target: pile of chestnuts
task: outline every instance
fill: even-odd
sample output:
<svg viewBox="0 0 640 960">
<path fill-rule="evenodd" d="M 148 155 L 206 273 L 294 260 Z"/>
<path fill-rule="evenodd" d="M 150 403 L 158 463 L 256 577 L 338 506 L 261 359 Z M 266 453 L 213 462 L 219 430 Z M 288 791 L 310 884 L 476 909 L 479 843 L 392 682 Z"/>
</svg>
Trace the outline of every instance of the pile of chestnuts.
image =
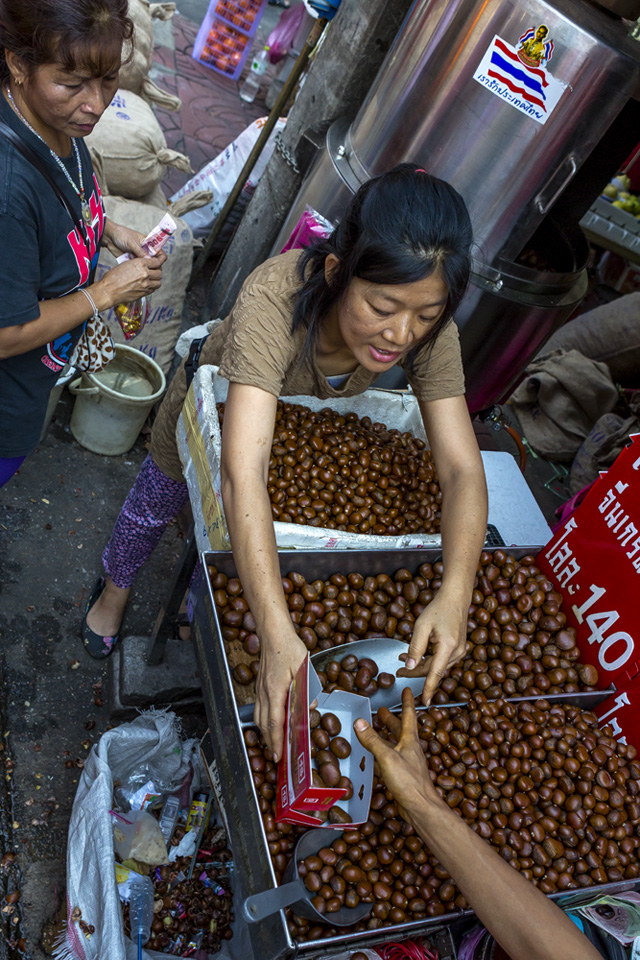
<svg viewBox="0 0 640 960">
<path fill-rule="evenodd" d="M 517 703 L 499 700 L 488 703 L 481 691 L 474 691 L 472 702 L 460 707 L 435 707 L 419 712 L 419 735 L 429 773 L 440 796 L 509 863 L 547 894 L 640 877 L 640 767 L 634 747 L 614 740 L 611 727 L 598 729 L 596 716 L 571 705 L 552 705 L 543 699 Z M 328 830 L 326 847 L 297 866 L 328 926 L 289 914 L 289 926 L 296 939 L 313 940 L 330 934 L 331 913 L 343 906 L 372 903 L 371 916 L 353 929 L 376 929 L 457 911 L 469 907 L 450 877 L 411 827 L 401 819 L 393 797 L 380 779 L 375 778 L 369 821 L 334 838 Z M 267 785 L 269 768 L 266 760 L 262 777 L 255 778 L 273 865 L 279 878 L 292 853 L 300 828 L 275 822 Z M 253 730 L 245 732 L 253 743 L 253 757 L 263 756 L 259 735 Z M 385 739 L 394 740 L 376 715 L 374 725 Z"/>
<path fill-rule="evenodd" d="M 201 844 L 204 855 L 197 863 L 192 880 L 187 879 L 192 857 L 178 857 L 175 861 L 152 870 L 150 875 L 154 888 L 153 919 L 147 949 L 178 956 L 191 956 L 202 950 L 209 955 L 220 950 L 222 941 L 232 939 L 231 924 L 234 918 L 229 868 L 232 855 L 219 828 L 212 827 L 206 832 Z M 179 825 L 174 830 L 171 843 L 176 845 L 184 834 L 184 827 Z M 123 904 L 124 927 L 128 936 L 130 932 L 128 904 Z"/>
<path fill-rule="evenodd" d="M 340 659 L 335 659 L 328 662 L 323 670 L 317 672 L 324 690 L 331 692 L 338 689 L 364 696 L 371 697 L 380 689 L 389 689 L 395 685 L 396 679 L 393 674 L 379 671 L 377 663 L 369 657 L 358 658 L 353 654 L 347 654 Z"/>
<path fill-rule="evenodd" d="M 594 666 L 580 664 L 574 628 L 567 628 L 560 595 L 529 556 L 517 561 L 502 549 L 482 552 L 468 616 L 467 632 L 469 647 L 464 658 L 451 668 L 433 697 L 434 704 L 468 701 L 476 689 L 491 699 L 499 697 L 538 696 L 591 690 L 597 687 L 598 673 Z M 291 572 L 281 580 L 295 630 L 311 652 L 336 647 L 355 640 L 388 637 L 409 642 L 417 619 L 436 594 L 442 583 L 443 564 L 423 562 L 414 573 L 403 567 L 391 575 L 335 574 L 325 580 L 307 581 L 300 573 Z M 209 574 L 222 635 L 228 646 L 240 647 L 245 661 L 235 666 L 233 676 L 237 683 L 249 686 L 256 676 L 260 647 L 255 621 L 245 599 L 240 581 L 209 567 Z"/>
<path fill-rule="evenodd" d="M 351 780 L 341 772 L 340 762 L 351 755 L 352 749 L 349 740 L 342 736 L 342 723 L 335 714 L 327 711 L 323 713 L 316 709 L 312 709 L 309 718 L 313 785 L 320 787 L 337 787 L 346 791 L 341 800 L 348 801 L 353 795 L 353 785 Z M 311 815 L 316 816 L 322 822 L 328 819 L 329 823 L 352 823 L 352 818 L 339 804 L 335 804 L 327 811 L 310 811 Z"/>
<path fill-rule="evenodd" d="M 328 408 L 315 412 L 304 406 L 278 401 L 268 476 L 268 489 L 274 521 L 287 522 L 359 533 L 386 535 L 439 532 L 441 495 L 433 461 L 424 441 L 353 413 L 340 414 Z M 223 420 L 224 404 L 218 404 L 219 418 Z"/>
</svg>

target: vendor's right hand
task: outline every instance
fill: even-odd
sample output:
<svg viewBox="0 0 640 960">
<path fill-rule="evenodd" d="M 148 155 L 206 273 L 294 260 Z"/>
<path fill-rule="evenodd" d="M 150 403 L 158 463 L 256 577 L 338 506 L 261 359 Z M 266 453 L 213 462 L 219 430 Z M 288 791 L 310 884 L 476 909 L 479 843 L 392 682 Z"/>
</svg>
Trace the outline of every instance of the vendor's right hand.
<svg viewBox="0 0 640 960">
<path fill-rule="evenodd" d="M 162 278 L 162 266 L 166 259 L 166 254 L 161 250 L 156 256 L 133 258 L 115 266 L 106 272 L 100 280 L 89 288 L 99 310 L 105 310 L 120 303 L 134 301 L 151 294 L 161 286 Z"/>
<path fill-rule="evenodd" d="M 308 652 L 304 644 L 291 629 L 291 633 L 274 641 L 266 642 L 262 639 L 260 666 L 256 682 L 256 702 L 254 712 L 254 718 L 276 763 L 280 760 L 283 750 L 286 703 L 290 685 Z"/>
</svg>

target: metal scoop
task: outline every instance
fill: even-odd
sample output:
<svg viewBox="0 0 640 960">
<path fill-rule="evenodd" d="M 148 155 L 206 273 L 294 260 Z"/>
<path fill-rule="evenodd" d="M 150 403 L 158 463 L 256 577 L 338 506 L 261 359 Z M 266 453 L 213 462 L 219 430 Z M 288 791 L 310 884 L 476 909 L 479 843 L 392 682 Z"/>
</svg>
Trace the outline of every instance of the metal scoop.
<svg viewBox="0 0 640 960">
<path fill-rule="evenodd" d="M 315 652 L 311 656 L 311 662 L 317 671 L 322 671 L 331 660 L 341 661 L 345 656 L 353 654 L 359 659 L 365 657 L 373 659 L 377 664 L 379 671 L 396 675 L 396 670 L 404 666 L 399 658 L 400 653 L 408 653 L 408 643 L 390 638 L 374 638 L 367 640 L 361 640 Z M 372 711 L 376 711 L 383 706 L 390 710 L 401 706 L 402 690 L 405 686 L 410 687 L 415 697 L 420 698 L 425 682 L 425 677 L 397 677 L 396 682 L 391 688 L 385 689 L 380 688 L 369 698 Z"/>
<path fill-rule="evenodd" d="M 361 903 L 355 908 L 342 907 L 337 911 L 327 914 L 321 914 L 310 902 L 314 895 L 306 887 L 303 880 L 298 873 L 298 862 L 314 854 L 338 837 L 342 836 L 342 831 L 329 831 L 325 829 L 318 828 L 307 831 L 297 842 L 292 860 L 288 865 L 283 876 L 285 883 L 272 890 L 264 891 L 248 897 L 243 901 L 243 916 L 249 923 L 258 921 L 290 905 L 294 913 L 305 918 L 337 926 L 347 926 L 357 923 L 370 913 L 373 904 Z"/>
<path fill-rule="evenodd" d="M 373 638 L 368 640 L 361 640 L 315 652 L 311 656 L 311 663 L 317 671 L 322 671 L 331 660 L 341 661 L 347 655 L 354 654 L 360 659 L 367 656 L 376 662 L 380 672 L 385 672 L 395 675 L 397 669 L 403 667 L 398 655 L 408 652 L 408 643 L 390 638 Z M 406 686 L 410 687 L 415 697 L 420 698 L 425 682 L 425 677 L 397 677 L 396 682 L 391 688 L 385 689 L 379 688 L 370 698 L 371 709 L 375 712 L 383 706 L 391 710 L 401 706 L 402 689 Z M 253 720 L 254 704 L 250 703 L 239 706 L 238 711 L 241 722 L 250 724 Z M 357 689 L 353 693 L 360 693 Z"/>
</svg>

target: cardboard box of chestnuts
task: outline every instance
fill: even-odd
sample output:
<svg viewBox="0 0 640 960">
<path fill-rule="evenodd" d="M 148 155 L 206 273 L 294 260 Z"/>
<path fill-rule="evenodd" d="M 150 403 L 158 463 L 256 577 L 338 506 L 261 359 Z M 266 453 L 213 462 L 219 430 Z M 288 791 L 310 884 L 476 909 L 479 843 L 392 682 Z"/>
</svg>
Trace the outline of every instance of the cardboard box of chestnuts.
<svg viewBox="0 0 640 960">
<path fill-rule="evenodd" d="M 307 655 L 291 685 L 287 703 L 285 748 L 278 769 L 276 820 L 315 827 L 344 829 L 345 823 L 362 824 L 368 820 L 373 780 L 373 755 L 361 746 L 353 730 L 355 720 L 361 717 L 371 724 L 371 706 L 368 698 L 343 691 L 323 692 L 320 680 Z M 315 700 L 316 708 L 310 711 L 310 706 Z"/>
</svg>

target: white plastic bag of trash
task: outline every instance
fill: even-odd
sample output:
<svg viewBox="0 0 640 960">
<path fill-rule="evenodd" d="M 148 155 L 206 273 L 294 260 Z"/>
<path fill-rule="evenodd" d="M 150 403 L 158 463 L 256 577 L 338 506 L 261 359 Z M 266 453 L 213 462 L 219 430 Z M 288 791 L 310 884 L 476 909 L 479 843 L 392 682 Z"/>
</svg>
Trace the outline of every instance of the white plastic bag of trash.
<svg viewBox="0 0 640 960">
<path fill-rule="evenodd" d="M 107 957 L 111 960 L 126 960 L 134 946 L 124 933 L 121 907 L 116 883 L 112 818 L 109 813 L 113 803 L 114 781 L 128 782 L 140 771 L 154 769 L 156 781 L 161 778 L 168 790 L 178 790 L 191 764 L 194 770 L 192 789 L 197 789 L 205 776 L 196 739 L 183 740 L 180 735 L 180 721 L 174 713 L 167 711 L 146 711 L 130 723 L 125 723 L 103 734 L 87 757 L 74 801 L 69 828 L 67 854 L 67 920 L 64 931 L 54 951 L 54 956 L 60 960 L 96 960 Z M 80 926 L 80 919 L 95 928 L 89 937 Z M 146 958 L 162 956 L 146 950 Z"/>
<path fill-rule="evenodd" d="M 183 215 L 185 221 L 192 230 L 194 237 L 198 238 L 207 236 L 218 214 L 227 200 L 268 118 L 264 117 L 255 120 L 217 156 L 207 164 L 178 191 L 171 198 L 172 204 L 193 191 L 212 190 L 212 198 L 211 202 Z M 250 196 L 255 189 L 270 159 L 276 144 L 276 137 L 284 128 L 287 118 L 279 118 L 243 188 L 241 196 Z"/>
</svg>

